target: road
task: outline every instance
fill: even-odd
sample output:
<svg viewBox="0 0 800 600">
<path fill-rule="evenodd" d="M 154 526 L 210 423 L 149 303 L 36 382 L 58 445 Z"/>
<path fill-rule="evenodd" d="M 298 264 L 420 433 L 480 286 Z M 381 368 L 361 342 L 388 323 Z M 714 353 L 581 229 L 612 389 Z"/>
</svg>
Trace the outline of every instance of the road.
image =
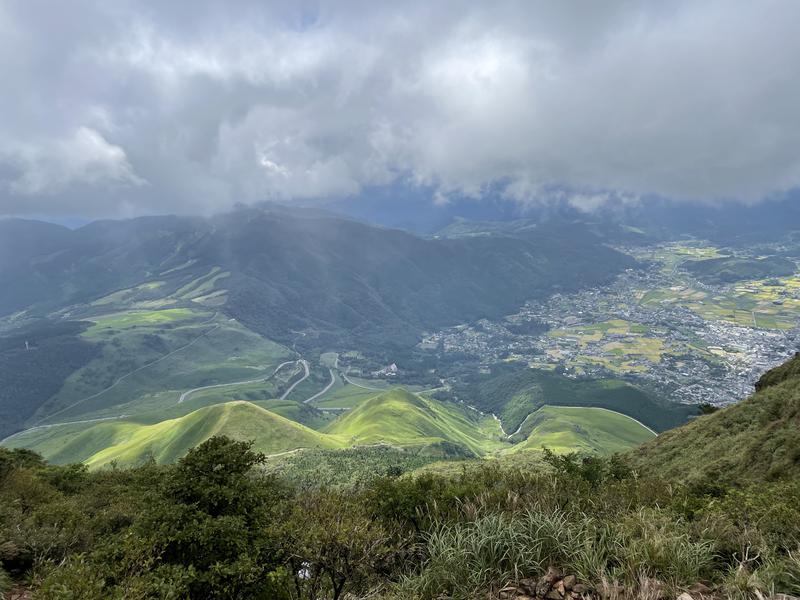
<svg viewBox="0 0 800 600">
<path fill-rule="evenodd" d="M 342 373 L 342 376 L 345 381 L 350 384 L 361 388 L 376 391 L 387 391 L 384 389 L 376 388 L 367 386 L 357 383 L 356 383 L 348 378 L 346 374 Z"/>
<path fill-rule="evenodd" d="M 301 364 L 305 371 L 303 376 L 289 387 L 280 398 L 280 400 L 285 400 L 295 387 L 309 377 L 310 373 L 309 364 L 306 360 L 300 359 L 298 362 Z"/>
<path fill-rule="evenodd" d="M 331 379 L 327 386 L 319 392 L 315 394 L 311 397 L 303 401 L 303 403 L 307 404 L 311 402 L 317 398 L 323 395 L 334 385 L 335 381 L 335 375 L 333 369 L 329 368 L 329 372 Z"/>
<path fill-rule="evenodd" d="M 187 398 L 194 393 L 205 390 L 231 386 L 248 384 L 261 382 L 273 378 L 284 366 L 297 362 L 295 361 L 287 361 L 282 363 L 274 370 L 272 374 L 266 377 L 261 377 L 254 379 L 242 381 L 209 385 L 191 389 L 182 393 L 178 401 L 178 405 L 181 403 Z"/>
</svg>

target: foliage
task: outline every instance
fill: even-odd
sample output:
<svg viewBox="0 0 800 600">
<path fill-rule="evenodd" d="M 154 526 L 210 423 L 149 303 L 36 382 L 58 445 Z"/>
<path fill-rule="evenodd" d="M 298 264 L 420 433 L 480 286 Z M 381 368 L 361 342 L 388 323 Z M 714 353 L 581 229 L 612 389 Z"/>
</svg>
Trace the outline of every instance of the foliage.
<svg viewBox="0 0 800 600">
<path fill-rule="evenodd" d="M 85 365 L 99 353 L 98 346 L 81 338 L 80 333 L 86 329 L 87 323 L 68 321 L 56 323 L 41 321 L 27 325 L 0 339 L 0 439 L 19 429 L 30 416 L 61 388 L 68 376 Z"/>
<path fill-rule="evenodd" d="M 475 598 L 520 578 L 537 577 L 553 564 L 597 589 L 615 582 L 634 590 L 655 581 L 674 594 L 700 581 L 731 597 L 752 598 L 779 592 L 797 593 L 800 570 L 800 482 L 791 478 L 740 486 L 694 483 L 688 485 L 633 471 L 624 456 L 605 457 L 543 453 L 545 465 L 530 469 L 515 468 L 513 462 L 466 463 L 446 474 L 431 472 L 357 478 L 352 486 L 328 487 L 303 478 L 292 482 L 264 472 L 264 458 L 245 443 L 214 436 L 172 467 L 147 464 L 134 469 L 87 472 L 82 468 L 49 466 L 27 451 L 0 452 L 0 566 L 16 583 L 30 581 L 38 598 L 219 598 L 332 599 L 348 597 Z M 379 465 L 392 458 L 390 454 L 375 452 Z"/>
<path fill-rule="evenodd" d="M 797 368 L 800 358 L 796 357 L 784 365 L 766 374 L 762 379 L 759 391 L 740 403 L 698 418 L 681 428 L 669 431 L 637 449 L 632 455 L 635 467 L 644 474 L 657 473 L 663 476 L 688 481 L 718 481 L 742 483 L 758 480 L 779 480 L 800 477 L 800 379 Z"/>
<path fill-rule="evenodd" d="M 704 260 L 686 262 L 681 266 L 703 280 L 713 284 L 722 284 L 740 281 L 794 275 L 796 268 L 795 262 L 787 258 L 779 256 L 773 256 L 762 258 L 723 257 Z"/>
</svg>

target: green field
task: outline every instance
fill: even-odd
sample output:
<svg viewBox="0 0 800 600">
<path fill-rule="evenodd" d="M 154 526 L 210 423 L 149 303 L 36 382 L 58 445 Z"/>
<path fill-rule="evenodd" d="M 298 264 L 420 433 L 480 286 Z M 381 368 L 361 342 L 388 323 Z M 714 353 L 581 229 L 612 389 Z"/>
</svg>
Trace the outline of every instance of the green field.
<svg viewBox="0 0 800 600">
<path fill-rule="evenodd" d="M 522 424 L 520 433 L 524 433 L 525 441 L 515 446 L 512 451 L 539 450 L 543 447 L 561 453 L 578 451 L 588 453 L 605 455 L 628 450 L 656 437 L 651 431 L 630 417 L 601 408 L 544 406 L 528 416 Z"/>
<path fill-rule="evenodd" d="M 315 406 L 322 408 L 350 408 L 369 398 L 375 397 L 383 392 L 363 388 L 350 384 L 338 385 L 334 385 L 329 392 L 315 402 Z M 341 382 L 341 378 L 337 376 L 337 382 Z"/>
</svg>

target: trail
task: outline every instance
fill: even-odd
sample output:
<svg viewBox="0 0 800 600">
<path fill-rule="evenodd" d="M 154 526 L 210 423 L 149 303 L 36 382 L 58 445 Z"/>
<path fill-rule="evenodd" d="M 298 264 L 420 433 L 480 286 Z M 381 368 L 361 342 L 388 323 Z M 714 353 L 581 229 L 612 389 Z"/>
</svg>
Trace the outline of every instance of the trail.
<svg viewBox="0 0 800 600">
<path fill-rule="evenodd" d="M 304 375 L 298 380 L 289 387 L 280 398 L 280 400 L 285 400 L 295 387 L 309 377 L 310 373 L 309 365 L 307 361 L 301 358 L 298 362 L 299 362 L 305 371 Z"/>
<path fill-rule="evenodd" d="M 280 369 L 289 364 L 296 362 L 297 361 L 287 361 L 282 363 L 274 370 L 272 374 L 266 377 L 261 377 L 254 379 L 243 381 L 215 384 L 194 388 L 182 393 L 178 401 L 178 404 L 182 403 L 186 398 L 195 393 L 204 390 L 239 385 L 243 385 L 265 381 L 274 377 Z"/>
<path fill-rule="evenodd" d="M 652 429 L 636 419 L 630 416 L 620 412 L 605 408 L 601 407 L 585 406 L 576 406 L 554 405 L 544 405 L 547 406 L 551 406 L 555 408 L 568 408 L 591 409 L 601 410 L 622 416 L 631 420 L 635 422 L 650 432 L 655 436 L 660 435 Z"/>
<path fill-rule="evenodd" d="M 51 424 L 35 426 L 15 433 L 1 440 L 0 441 L 0 445 L 17 436 L 23 433 L 26 433 L 32 431 L 73 424 L 81 424 L 123 419 L 128 417 L 128 415 L 123 414 L 117 416 L 105 417 L 81 420 L 71 421 Z"/>
<path fill-rule="evenodd" d="M 118 378 L 108 387 L 92 395 L 77 401 L 59 410 L 36 422 L 36 425 L 47 419 L 50 419 L 82 403 L 95 398 L 105 393 L 114 388 L 125 379 L 143 370 L 161 362 L 181 351 L 191 346 L 201 339 L 219 328 L 219 323 L 205 332 L 201 334 L 186 344 L 166 354 L 161 357 L 134 370 Z"/>
<path fill-rule="evenodd" d="M 335 375 L 333 369 L 329 368 L 329 372 L 330 374 L 331 380 L 324 389 L 317 393 L 311 397 L 303 401 L 303 403 L 307 404 L 319 397 L 323 395 L 334 385 L 335 381 Z"/>
</svg>

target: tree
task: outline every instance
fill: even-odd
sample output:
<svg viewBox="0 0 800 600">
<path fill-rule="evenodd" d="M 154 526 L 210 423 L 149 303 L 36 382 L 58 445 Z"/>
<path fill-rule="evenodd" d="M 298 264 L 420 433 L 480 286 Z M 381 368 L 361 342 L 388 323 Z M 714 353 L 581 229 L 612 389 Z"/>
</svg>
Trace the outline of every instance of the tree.
<svg viewBox="0 0 800 600">
<path fill-rule="evenodd" d="M 366 590 L 370 584 L 389 572 L 399 554 L 394 533 L 383 524 L 367 515 L 364 504 L 350 494 L 323 490 L 304 494 L 295 499 L 291 516 L 285 521 L 282 537 L 287 566 L 294 577 L 294 585 L 297 596 L 314 600 L 318 598 L 330 598 L 337 600 L 347 593 L 357 594 Z"/>
<path fill-rule="evenodd" d="M 252 475 L 253 468 L 264 461 L 264 455 L 251 451 L 251 444 L 232 440 L 225 437 L 214 437 L 189 452 L 167 477 L 162 491 L 133 529 L 135 535 L 128 543 L 127 553 L 140 564 L 149 566 L 157 577 L 162 570 L 185 580 L 187 595 L 192 598 L 245 598 L 252 599 L 277 597 L 272 585 L 275 567 L 278 563 L 274 545 L 268 534 L 277 485 L 272 480 L 256 480 Z"/>
</svg>

